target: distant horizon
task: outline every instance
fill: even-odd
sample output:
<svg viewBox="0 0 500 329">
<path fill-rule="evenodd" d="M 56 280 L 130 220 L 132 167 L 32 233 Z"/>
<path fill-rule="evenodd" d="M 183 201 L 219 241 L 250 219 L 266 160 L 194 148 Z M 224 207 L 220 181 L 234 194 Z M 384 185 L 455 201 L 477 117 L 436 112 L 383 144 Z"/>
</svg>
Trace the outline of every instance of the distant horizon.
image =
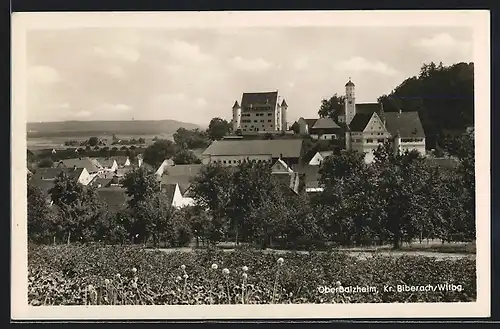
<svg viewBox="0 0 500 329">
<path fill-rule="evenodd" d="M 33 123 L 53 123 L 74 122 L 123 122 L 121 121 L 130 122 L 134 121 L 137 122 L 158 121 L 170 121 L 195 125 L 201 125 L 193 122 L 182 121 L 174 119 L 120 119 L 105 119 L 99 120 L 95 119 L 89 120 L 79 119 L 81 120 L 61 120 L 39 121 L 29 121 L 25 122 L 28 124 Z"/>
</svg>

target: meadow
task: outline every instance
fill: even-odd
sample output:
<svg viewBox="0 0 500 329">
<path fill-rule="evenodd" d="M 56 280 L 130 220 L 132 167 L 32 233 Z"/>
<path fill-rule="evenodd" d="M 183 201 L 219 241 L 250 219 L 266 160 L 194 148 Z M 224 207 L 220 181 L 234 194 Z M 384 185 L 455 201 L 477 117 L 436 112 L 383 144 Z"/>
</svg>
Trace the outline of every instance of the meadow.
<svg viewBox="0 0 500 329">
<path fill-rule="evenodd" d="M 474 258 L 468 257 L 453 259 L 403 255 L 395 257 L 374 253 L 369 257 L 361 259 L 340 251 L 299 253 L 295 252 L 280 253 L 238 248 L 229 253 L 218 249 L 194 250 L 190 252 L 166 252 L 134 246 L 106 246 L 95 244 L 73 245 L 42 246 L 30 245 L 28 255 L 28 298 L 30 305 L 167 305 L 184 304 L 188 305 L 215 304 L 361 303 L 468 302 L 476 300 L 476 262 Z M 322 287 L 344 289 L 350 287 L 365 287 L 369 292 L 351 292 L 321 293 Z M 430 287 L 438 287 L 434 292 L 422 288 L 418 291 L 386 291 L 383 287 Z"/>
</svg>

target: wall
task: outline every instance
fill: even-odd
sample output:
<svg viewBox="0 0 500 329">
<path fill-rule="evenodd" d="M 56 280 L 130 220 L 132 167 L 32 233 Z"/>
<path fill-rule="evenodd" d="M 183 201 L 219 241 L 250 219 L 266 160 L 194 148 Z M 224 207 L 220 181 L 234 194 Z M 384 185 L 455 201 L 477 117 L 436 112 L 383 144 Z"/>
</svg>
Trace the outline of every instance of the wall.
<svg viewBox="0 0 500 329">
<path fill-rule="evenodd" d="M 315 154 L 311 160 L 310 159 L 309 165 L 320 165 L 323 160 L 323 158 L 319 152 Z"/>
<path fill-rule="evenodd" d="M 277 127 L 276 128 L 276 123 L 277 117 L 275 111 L 271 110 L 243 110 L 241 116 L 241 122 L 240 127 L 243 132 L 254 131 L 258 130 L 259 131 L 275 131 Z"/>
<path fill-rule="evenodd" d="M 243 161 L 247 159 L 252 160 L 269 161 L 273 160 L 271 155 L 263 155 L 212 155 L 202 160 L 203 163 L 206 164 L 213 162 L 221 161 L 222 166 L 223 165 L 234 166 L 238 165 L 238 161 L 242 162 Z"/>
<path fill-rule="evenodd" d="M 85 169 L 83 169 L 81 174 L 78 180 L 82 185 L 88 185 L 97 175 L 98 174 L 90 175 L 89 172 Z"/>
<path fill-rule="evenodd" d="M 316 139 L 326 140 L 337 139 L 337 135 L 335 134 L 324 134 L 320 135 L 314 134 L 310 134 L 311 138 Z"/>
</svg>

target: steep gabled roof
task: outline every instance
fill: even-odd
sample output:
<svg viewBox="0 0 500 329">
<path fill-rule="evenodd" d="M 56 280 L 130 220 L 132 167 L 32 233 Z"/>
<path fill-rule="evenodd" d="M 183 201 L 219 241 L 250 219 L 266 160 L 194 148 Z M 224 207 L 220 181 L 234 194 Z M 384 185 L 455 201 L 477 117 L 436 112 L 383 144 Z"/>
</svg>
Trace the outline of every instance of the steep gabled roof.
<svg viewBox="0 0 500 329">
<path fill-rule="evenodd" d="M 318 119 L 304 119 L 304 120 L 309 127 L 312 128 Z"/>
<path fill-rule="evenodd" d="M 410 138 L 412 137 L 425 138 L 425 133 L 423 129 L 422 124 L 418 112 L 414 111 L 410 112 L 386 112 L 385 115 L 386 124 L 386 128 L 392 136 L 395 136 L 398 131 L 399 135 L 403 138 Z"/>
<path fill-rule="evenodd" d="M 355 107 L 356 111 L 356 113 L 369 114 L 376 112 L 380 112 L 381 108 L 381 105 L 378 103 L 356 103 Z"/>
<path fill-rule="evenodd" d="M 323 151 L 317 152 L 324 158 L 325 158 L 333 154 L 333 151 L 332 150 L 326 150 L 328 151 Z"/>
<path fill-rule="evenodd" d="M 79 158 L 65 159 L 60 161 L 59 163 L 64 165 L 67 168 L 84 168 L 90 173 L 94 173 L 98 171 L 98 168 L 97 168 L 89 157 L 82 157 L 84 158 Z"/>
<path fill-rule="evenodd" d="M 333 119 L 327 117 L 323 117 L 318 119 L 311 128 L 314 129 L 336 129 L 336 128 L 340 129 L 340 127 L 339 125 L 335 123 Z"/>
<path fill-rule="evenodd" d="M 126 156 L 114 156 L 113 159 L 116 160 L 118 166 L 124 166 L 128 158 L 130 157 Z M 139 156 L 143 157 L 141 156 L 143 155 L 137 155 L 137 159 Z"/>
<path fill-rule="evenodd" d="M 161 186 L 161 192 L 165 194 L 169 204 L 172 204 L 177 186 L 177 184 L 173 183 L 175 184 L 165 184 Z"/>
<path fill-rule="evenodd" d="M 33 175 L 32 179 L 40 179 L 47 180 L 54 179 L 60 175 L 64 170 L 65 172 L 65 168 L 38 168 L 34 174 Z"/>
<path fill-rule="evenodd" d="M 278 159 L 272 167 L 273 172 L 277 173 L 281 173 L 285 172 L 292 173 L 293 171 L 282 159 Z M 275 172 L 274 169 L 280 169 L 280 171 Z"/>
<path fill-rule="evenodd" d="M 356 114 L 349 125 L 350 131 L 359 132 L 363 132 L 370 120 L 373 115 L 373 113 L 356 113 Z"/>
<path fill-rule="evenodd" d="M 28 185 L 34 186 L 40 189 L 45 196 L 48 196 L 50 192 L 50 189 L 54 187 L 54 180 L 48 180 L 33 178 L 32 178 L 28 181 Z"/>
<path fill-rule="evenodd" d="M 270 106 L 273 110 L 276 106 L 278 97 L 278 91 L 272 92 L 265 92 L 247 93 L 243 93 L 241 104 L 241 107 L 245 109 L 250 106 L 255 107 L 266 106 Z"/>
<path fill-rule="evenodd" d="M 196 176 L 200 171 L 203 165 L 199 164 L 194 164 L 192 165 L 177 165 L 168 167 L 165 172 L 161 179 L 161 185 L 165 185 L 178 184 L 180 190 L 183 195 L 188 188 L 189 188 Z"/>
<path fill-rule="evenodd" d="M 113 158 L 106 158 L 100 157 L 102 158 L 96 158 L 97 162 L 103 167 L 107 168 L 111 168 L 113 164 L 114 161 L 117 161 Z"/>
<path fill-rule="evenodd" d="M 286 102 L 284 98 L 281 105 L 281 107 L 288 107 L 287 103 Z"/>
<path fill-rule="evenodd" d="M 274 158 L 279 158 L 281 154 L 283 158 L 296 158 L 300 157 L 302 149 L 302 139 L 276 139 L 274 140 L 234 140 L 236 141 L 226 140 L 214 141 L 203 153 L 203 155 L 238 155 L 242 156 L 249 155 L 270 155 Z"/>
<path fill-rule="evenodd" d="M 320 166 L 310 165 L 294 165 L 296 166 L 292 166 L 293 170 L 298 173 L 304 175 L 304 180 L 306 189 L 307 188 L 314 188 L 318 187 L 318 182 L 320 177 L 319 174 L 319 170 Z"/>
</svg>

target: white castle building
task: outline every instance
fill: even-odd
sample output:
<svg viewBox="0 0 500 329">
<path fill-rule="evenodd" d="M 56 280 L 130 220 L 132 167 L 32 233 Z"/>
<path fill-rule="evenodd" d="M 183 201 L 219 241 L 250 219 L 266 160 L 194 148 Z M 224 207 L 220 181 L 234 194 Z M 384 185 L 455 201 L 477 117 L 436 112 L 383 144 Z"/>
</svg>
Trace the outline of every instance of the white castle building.
<svg viewBox="0 0 500 329">
<path fill-rule="evenodd" d="M 232 118 L 233 132 L 240 131 L 244 134 L 251 132 L 258 133 L 279 132 L 287 130 L 287 112 L 288 106 L 284 98 L 281 101 L 281 96 L 278 95 L 278 91 L 272 92 L 243 93 L 240 106 L 237 100 L 233 106 L 232 110 L 233 116 Z"/>
</svg>

